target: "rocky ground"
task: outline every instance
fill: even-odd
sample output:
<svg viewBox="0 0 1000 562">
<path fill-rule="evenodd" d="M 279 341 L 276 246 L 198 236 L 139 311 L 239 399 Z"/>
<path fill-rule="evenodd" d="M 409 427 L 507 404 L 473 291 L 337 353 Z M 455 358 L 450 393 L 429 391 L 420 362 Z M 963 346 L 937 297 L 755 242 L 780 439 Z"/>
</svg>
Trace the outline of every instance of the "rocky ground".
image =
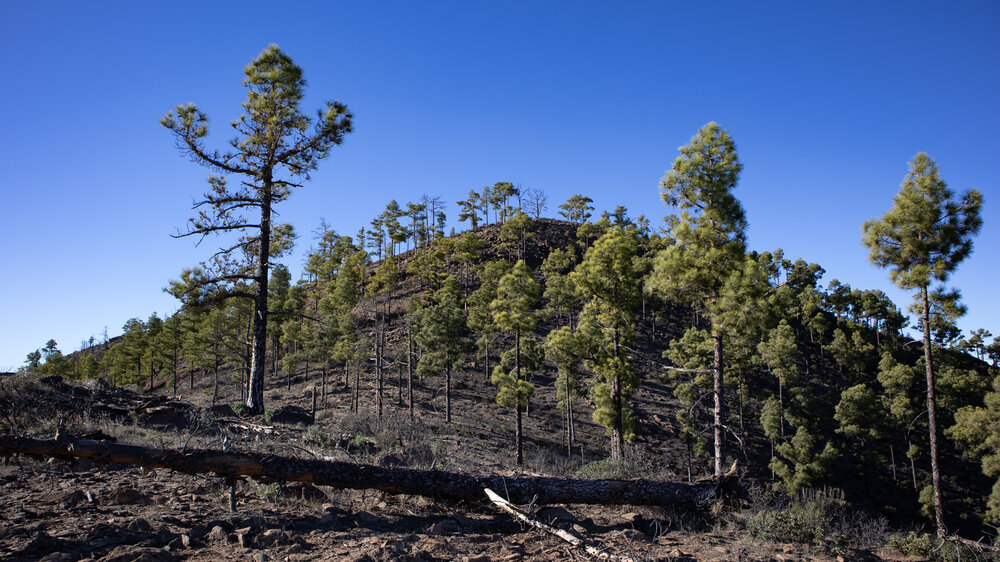
<svg viewBox="0 0 1000 562">
<path fill-rule="evenodd" d="M 14 560 L 571 560 L 593 558 L 564 540 L 518 522 L 489 502 L 469 504 L 369 491 L 346 491 L 300 484 L 238 482 L 235 512 L 230 511 L 230 487 L 215 475 L 189 475 L 166 470 L 149 472 L 135 466 L 14 457 L 0 465 L 0 558 Z M 270 403 L 286 403 L 264 419 L 237 417 L 228 405 L 210 407 L 211 392 L 205 380 L 183 399 L 141 393 L 93 381 L 72 384 L 59 380 L 5 380 L 0 387 L 0 424 L 3 433 L 49 439 L 57 434 L 175 449 L 188 448 L 270 451 L 287 456 L 318 454 L 355 462 L 496 474 L 530 473 L 571 474 L 574 466 L 547 452 L 559 447 L 558 418 L 532 417 L 537 436 L 552 424 L 552 444 L 536 441 L 525 468 L 515 469 L 509 462 L 510 435 L 493 421 L 500 414 L 472 405 L 482 383 L 468 381 L 456 393 L 456 422 L 446 426 L 436 411 L 423 412 L 414 425 L 398 412 L 386 414 L 379 432 L 364 429 L 371 419 L 347 413 L 348 395 L 333 394 L 314 424 L 307 412 L 311 380 L 269 390 Z M 891 552 L 801 544 L 767 543 L 752 539 L 738 520 L 738 509 L 725 516 L 644 508 L 585 506 L 527 506 L 536 519 L 568 531 L 617 560 L 867 560 L 893 557 Z M 598 429 L 581 422 L 586 457 L 596 458 L 605 441 Z M 658 464 L 659 478 L 679 478 L 674 468 Z M 437 390 L 420 386 L 428 403 Z M 226 396 L 222 404 L 234 403 L 235 396 Z"/>
<path fill-rule="evenodd" d="M 160 560 L 564 560 L 588 559 L 587 555 L 558 538 L 519 523 L 490 505 L 460 505 L 433 501 L 425 498 L 322 489 L 307 485 L 276 486 L 244 482 L 237 487 L 237 512 L 229 512 L 229 490 L 219 478 L 160 471 L 145 474 L 139 467 L 95 465 L 87 461 L 71 466 L 24 459 L 0 469 L 0 553 L 9 560 L 96 560 L 115 561 Z M 838 556 L 816 552 L 801 544 L 759 544 L 734 531 L 720 530 L 698 533 L 670 529 L 671 522 L 651 518 L 648 510 L 569 506 L 540 508 L 534 516 L 568 530 L 609 554 L 634 560 L 836 560 Z M 849 559 L 878 559 L 873 555 L 857 552 L 846 554 Z"/>
</svg>

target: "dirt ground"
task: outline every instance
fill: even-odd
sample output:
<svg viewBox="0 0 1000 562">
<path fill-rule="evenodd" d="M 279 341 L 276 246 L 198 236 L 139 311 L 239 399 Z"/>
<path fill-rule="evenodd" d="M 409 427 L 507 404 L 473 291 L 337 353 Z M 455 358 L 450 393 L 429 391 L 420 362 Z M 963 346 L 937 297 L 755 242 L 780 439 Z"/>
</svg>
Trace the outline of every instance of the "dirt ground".
<svg viewBox="0 0 1000 562">
<path fill-rule="evenodd" d="M 237 512 L 229 512 L 229 488 L 217 477 L 189 475 L 163 470 L 145 474 L 139 467 L 97 466 L 87 460 L 68 465 L 23 459 L 0 470 L 0 553 L 6 560 L 95 560 L 118 561 L 155 560 L 472 560 L 578 560 L 590 557 L 563 540 L 520 523 L 489 505 L 459 505 L 410 496 L 391 496 L 376 492 L 340 491 L 306 485 L 268 486 L 245 481 L 236 487 Z M 689 533 L 663 529 L 663 520 L 650 520 L 647 513 L 620 508 L 570 506 L 543 508 L 534 517 L 572 532 L 610 555 L 635 560 L 837 560 L 834 556 L 813 552 L 801 545 L 758 544 L 732 531 Z"/>
<path fill-rule="evenodd" d="M 555 536 L 518 522 L 488 502 L 468 504 L 368 491 L 348 491 L 302 484 L 281 485 L 242 481 L 236 487 L 236 512 L 230 512 L 230 488 L 221 477 L 160 470 L 149 472 L 134 466 L 15 457 L 0 461 L 0 556 L 5 560 L 365 560 L 586 560 L 595 558 Z M 416 422 L 409 422 L 401 405 L 390 406 L 378 432 L 368 427 L 372 417 L 348 412 L 350 396 L 334 390 L 312 424 L 280 423 L 278 409 L 267 420 L 236 417 L 228 406 L 212 409 L 210 381 L 203 379 L 181 399 L 167 396 L 165 384 L 153 395 L 110 386 L 98 381 L 79 383 L 39 379 L 4 383 L 0 408 L 3 424 L 18 434 L 50 439 L 57 434 L 174 449 L 196 448 L 265 451 L 291 456 L 320 454 L 354 462 L 492 474 L 571 474 L 583 461 L 560 456 L 560 414 L 530 415 L 527 425 L 531 430 L 525 468 L 512 467 L 510 434 L 503 425 L 505 411 L 480 399 L 489 387 L 470 376 L 454 389 L 455 422 L 445 425 L 440 415 L 441 393 L 432 380 L 418 388 L 421 406 Z M 537 520 L 573 533 L 614 560 L 872 560 L 880 557 L 868 551 L 844 550 L 833 553 L 802 544 L 764 544 L 724 519 L 654 508 L 586 506 L 527 506 Z M 309 409 L 315 381 L 299 379 L 290 387 L 273 383 L 267 394 L 271 404 L 300 405 L 299 415 Z M 580 455 L 596 459 L 606 443 L 600 428 L 579 416 Z M 676 453 L 670 463 L 649 461 L 645 468 L 662 479 L 679 479 L 683 464 Z M 677 443 L 650 438 L 635 461 L 664 458 Z M 667 412 L 654 410 L 646 435 L 667 431 Z M 645 387 L 636 407 L 654 408 L 660 387 Z M 538 411 L 549 413 L 555 397 L 540 393 Z M 233 404 L 238 397 L 230 384 L 217 404 Z"/>
</svg>

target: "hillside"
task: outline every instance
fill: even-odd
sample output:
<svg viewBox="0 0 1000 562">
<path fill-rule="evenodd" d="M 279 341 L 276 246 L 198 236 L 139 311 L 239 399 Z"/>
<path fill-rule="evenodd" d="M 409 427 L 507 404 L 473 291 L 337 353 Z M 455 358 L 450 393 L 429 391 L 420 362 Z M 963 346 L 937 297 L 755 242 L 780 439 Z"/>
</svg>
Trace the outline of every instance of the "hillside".
<svg viewBox="0 0 1000 562">
<path fill-rule="evenodd" d="M 335 457 L 365 463 L 479 473 L 569 475 L 687 481 L 713 474 L 710 384 L 704 373 L 712 358 L 703 316 L 692 306 L 639 291 L 628 315 L 634 335 L 623 354 L 637 383 L 625 401 L 631 426 L 621 460 L 608 460 L 613 441 L 593 414 L 601 405 L 598 354 L 581 351 L 579 369 L 568 383 L 551 349 L 536 367 L 525 354 L 524 379 L 534 387 L 523 416 L 524 465 L 516 465 L 514 453 L 514 408 L 497 403 L 497 388 L 487 375 L 515 343 L 511 333 L 464 329 L 469 340 L 452 367 L 450 390 L 433 350 L 417 347 L 410 362 L 407 356 L 417 301 L 428 311 L 456 292 L 465 318 L 473 317 L 477 291 L 490 284 L 489 263 L 505 271 L 522 258 L 541 287 L 535 328 L 519 337 L 541 343 L 562 325 L 581 331 L 586 322 L 582 299 L 545 292 L 579 266 L 596 241 L 614 229 L 636 236 L 636 285 L 645 283 L 654 256 L 668 241 L 627 219 L 616 229 L 609 218 L 584 225 L 548 219 L 530 221 L 521 230 L 483 225 L 471 232 L 480 242 L 464 255 L 457 235 L 362 266 L 354 301 L 342 300 L 349 259 L 330 253 L 329 276 L 273 289 L 272 337 L 263 416 L 241 416 L 248 361 L 247 308 L 239 303 L 182 311 L 173 355 L 133 355 L 115 364 L 106 357 L 125 357 L 134 335 L 66 358 L 75 365 L 91 354 L 100 365 L 99 380 L 80 383 L 20 376 L 3 381 L 4 432 L 51 437 L 57 431 L 174 448 L 196 447 Z M 727 462 L 739 461 L 745 496 L 694 514 L 657 509 L 571 508 L 578 526 L 619 553 L 639 558 L 758 559 L 843 556 L 864 559 L 888 544 L 893 529 L 904 535 L 927 524 L 918 492 L 929 479 L 919 412 L 919 378 L 899 367 L 919 365 L 919 345 L 901 336 L 896 310 L 841 283 L 818 284 L 823 271 L 770 254 L 749 256 L 768 273 L 755 305 L 766 310 L 727 335 Z M 293 488 L 293 499 L 280 486 L 241 484 L 239 513 L 224 515 L 220 484 L 204 478 L 157 473 L 134 485 L 141 499 L 127 502 L 109 499 L 115 488 L 133 485 L 138 469 L 58 466 L 47 470 L 62 491 L 43 492 L 46 479 L 5 469 L 5 512 L 17 514 L 0 533 L 2 548 L 25 557 L 61 550 L 80 558 L 84 544 L 105 533 L 124 537 L 97 550 L 110 556 L 125 543 L 149 543 L 146 554 L 174 544 L 165 557 L 210 558 L 239 543 L 241 554 L 314 558 L 322 545 L 337 543 L 333 556 L 362 559 L 572 557 L 554 541 L 518 527 L 488 507 L 452 505 L 372 494 Z M 977 534 L 991 484 L 955 441 L 945 439 L 942 460 L 951 529 Z M 942 347 L 941 399 L 947 428 L 962 407 L 982 405 L 992 368 L 966 353 Z M 847 391 L 861 385 L 893 403 L 852 417 L 839 413 Z M 767 358 L 780 333 L 794 359 L 783 367 Z M 71 513 L 113 520 L 75 530 L 64 523 Z M 95 504 L 74 493 L 95 488 L 110 495 Z M 413 418 L 409 412 L 408 364 L 413 365 Z M 557 250 L 568 250 L 562 269 L 548 259 Z M 562 388 L 574 386 L 569 418 Z M 892 421 L 912 408 L 909 424 Z M 29 507 L 44 495 L 48 508 Z M 391 283 L 371 284 L 389 271 Z M 182 333 L 213 335 L 198 341 Z M 473 340 L 489 343 L 476 351 Z"/>
</svg>

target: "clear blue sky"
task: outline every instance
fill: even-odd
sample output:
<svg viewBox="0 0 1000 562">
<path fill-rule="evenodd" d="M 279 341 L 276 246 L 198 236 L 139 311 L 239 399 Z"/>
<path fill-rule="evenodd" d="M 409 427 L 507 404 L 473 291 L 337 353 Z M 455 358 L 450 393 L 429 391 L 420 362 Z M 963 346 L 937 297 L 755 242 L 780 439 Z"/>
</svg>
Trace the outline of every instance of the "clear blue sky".
<svg viewBox="0 0 1000 562">
<path fill-rule="evenodd" d="M 590 195 L 599 210 L 625 204 L 633 216 L 644 213 L 658 226 L 667 212 L 658 196 L 658 182 L 683 146 L 705 122 L 716 120 L 733 135 L 745 170 L 736 193 L 747 209 L 751 249 L 784 249 L 787 257 L 811 260 L 854 287 L 886 289 L 904 308 L 910 298 L 890 287 L 886 272 L 871 267 L 860 241 L 860 223 L 887 210 L 914 154 L 924 150 L 938 161 L 944 178 L 957 192 L 976 187 L 985 194 L 984 225 L 973 254 L 952 278 L 971 310 L 960 325 L 1000 333 L 1000 301 L 993 292 L 1000 246 L 1000 201 L 996 166 L 1000 155 L 1000 2 L 363 2 L 42 2 L 0 2 L 0 46 L 8 54 L 0 90 L 0 160 L 3 170 L 1 370 L 22 365 L 25 355 L 54 337 L 66 353 L 106 328 L 113 337 L 129 317 L 171 314 L 178 305 L 162 291 L 168 280 L 206 257 L 214 247 L 168 237 L 185 222 L 209 172 L 180 157 L 158 119 L 178 103 L 194 102 L 213 119 L 209 143 L 222 147 L 244 96 L 242 68 L 270 43 L 277 43 L 304 68 L 309 85 L 305 107 L 310 110 L 336 98 L 353 110 L 356 131 L 278 211 L 302 234 L 296 254 L 285 260 L 296 274 L 321 216 L 341 233 L 353 234 L 394 198 L 404 203 L 426 193 L 449 201 L 449 224 L 457 222 L 454 201 L 487 184 L 505 180 L 545 190 L 554 217 L 557 205 L 574 193 Z"/>
</svg>

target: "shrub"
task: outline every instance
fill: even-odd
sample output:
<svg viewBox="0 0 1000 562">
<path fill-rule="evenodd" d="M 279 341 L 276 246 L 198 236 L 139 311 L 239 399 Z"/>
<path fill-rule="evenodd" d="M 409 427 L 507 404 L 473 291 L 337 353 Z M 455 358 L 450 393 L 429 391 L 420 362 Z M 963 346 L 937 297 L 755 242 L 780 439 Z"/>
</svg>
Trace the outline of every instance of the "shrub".
<svg viewBox="0 0 1000 562">
<path fill-rule="evenodd" d="M 757 501 L 759 509 L 747 517 L 745 524 L 747 533 L 763 541 L 801 543 L 822 546 L 851 546 L 859 548 L 878 548 L 885 544 L 888 523 L 884 518 L 871 516 L 863 511 L 852 509 L 845 500 L 841 491 L 807 490 L 812 493 L 801 493 L 796 501 L 783 504 L 776 498 L 760 497 Z"/>
<path fill-rule="evenodd" d="M 948 562 L 958 562 L 964 560 L 977 560 L 984 559 L 983 553 L 975 551 L 968 547 L 951 542 L 940 543 L 942 542 L 931 534 L 911 531 L 907 536 L 895 535 L 889 539 L 888 546 L 899 551 L 905 555 Z"/>
<path fill-rule="evenodd" d="M 236 402 L 230 405 L 237 416 L 244 417 L 249 416 L 251 412 L 249 407 L 243 402 Z"/>
<path fill-rule="evenodd" d="M 752 536 L 761 540 L 772 542 L 789 542 L 811 544 L 821 544 L 826 536 L 826 523 L 830 514 L 829 500 L 796 503 L 786 509 L 778 510 L 765 510 L 751 515 L 746 521 L 747 532 Z"/>
</svg>

